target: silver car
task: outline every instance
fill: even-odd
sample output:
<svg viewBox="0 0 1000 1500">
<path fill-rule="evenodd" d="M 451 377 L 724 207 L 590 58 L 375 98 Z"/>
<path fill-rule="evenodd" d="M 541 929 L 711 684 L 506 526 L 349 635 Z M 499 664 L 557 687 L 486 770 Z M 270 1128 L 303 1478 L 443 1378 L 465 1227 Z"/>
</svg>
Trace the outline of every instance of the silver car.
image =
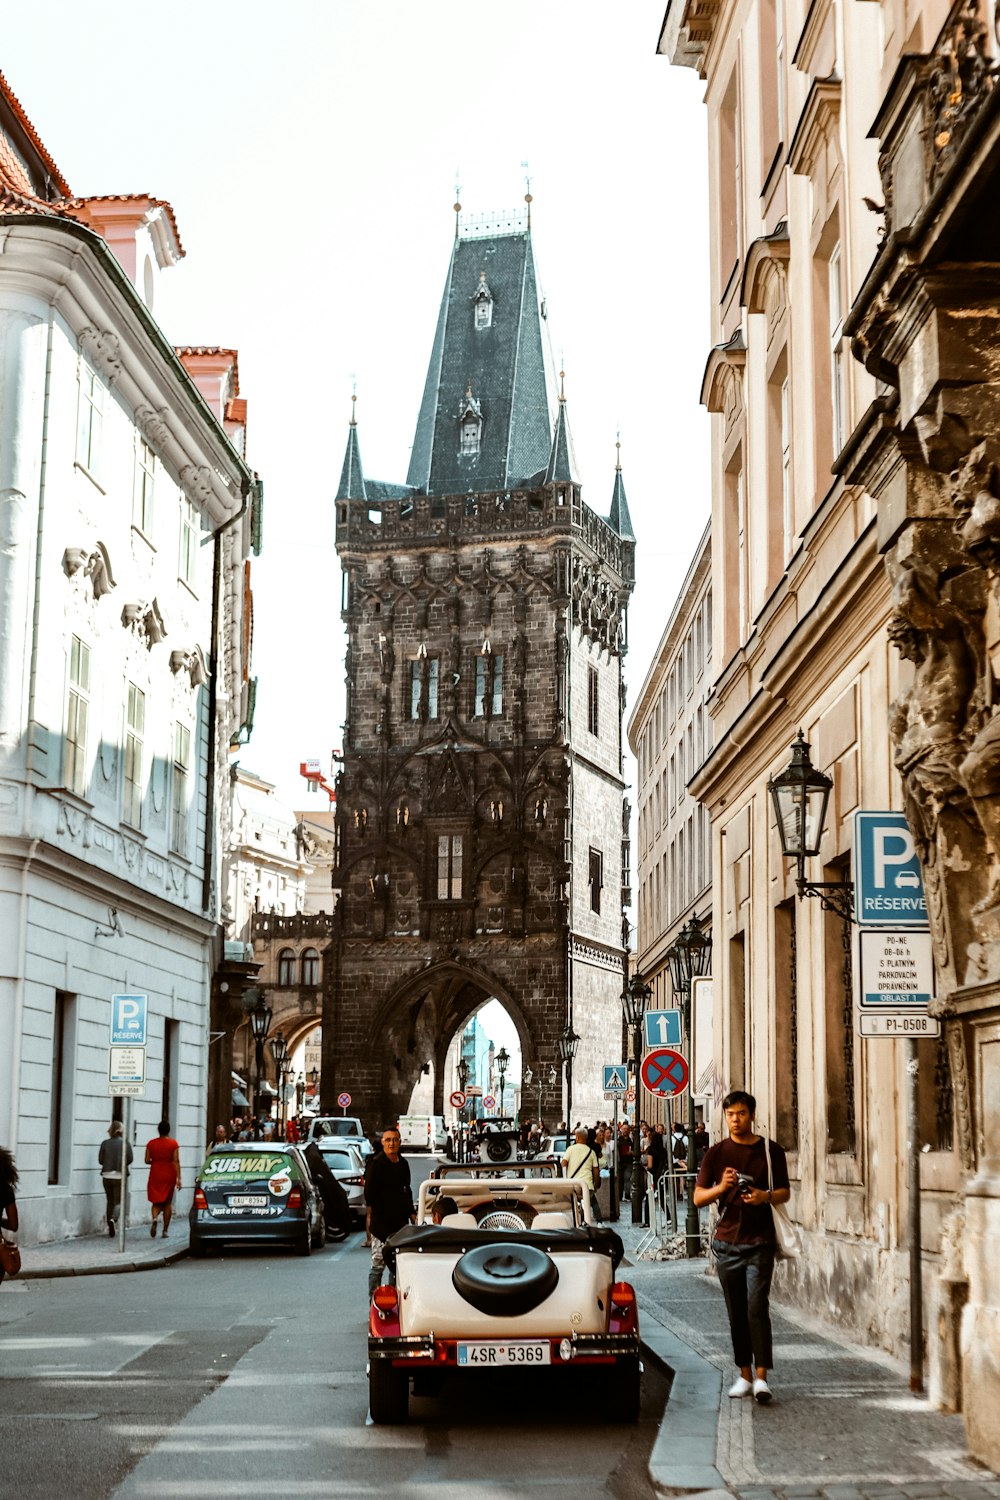
<svg viewBox="0 0 1000 1500">
<path fill-rule="evenodd" d="M 326 1137 L 316 1141 L 324 1160 L 347 1194 L 349 1207 L 357 1224 L 365 1220 L 366 1208 L 364 1194 L 364 1162 L 360 1151 L 354 1143 L 341 1139 Z"/>
</svg>

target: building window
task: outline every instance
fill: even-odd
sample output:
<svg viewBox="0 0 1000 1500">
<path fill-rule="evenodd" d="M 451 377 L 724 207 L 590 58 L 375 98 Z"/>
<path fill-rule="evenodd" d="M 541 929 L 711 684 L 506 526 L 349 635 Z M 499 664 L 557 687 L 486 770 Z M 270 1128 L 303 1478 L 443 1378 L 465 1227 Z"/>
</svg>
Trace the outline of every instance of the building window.
<svg viewBox="0 0 1000 1500">
<path fill-rule="evenodd" d="M 588 881 L 590 893 L 590 905 L 592 911 L 599 914 L 601 910 L 601 893 L 603 885 L 603 856 L 601 851 L 590 848 L 589 853 Z"/>
<path fill-rule="evenodd" d="M 66 721 L 66 737 L 64 779 L 67 789 L 82 797 L 87 793 L 87 746 L 90 682 L 90 648 L 74 634 L 71 638 Z"/>
<path fill-rule="evenodd" d="M 491 326 L 493 305 L 492 298 L 488 295 L 481 294 L 476 298 L 475 311 L 475 330 L 487 329 Z"/>
<path fill-rule="evenodd" d="M 463 852 L 461 835 L 439 835 L 438 840 L 437 873 L 437 900 L 460 900 L 462 896 L 462 868 Z"/>
<path fill-rule="evenodd" d="M 438 716 L 439 659 L 435 657 L 418 658 L 411 660 L 410 693 L 410 718 L 415 721 L 427 719 L 436 720 Z"/>
<path fill-rule="evenodd" d="M 181 501 L 180 536 L 179 541 L 179 576 L 188 585 L 193 588 L 196 580 L 198 554 L 200 542 L 200 518 L 196 507 L 186 496 L 182 496 Z"/>
<path fill-rule="evenodd" d="M 172 788 L 172 815 L 171 846 L 172 850 L 183 855 L 187 852 L 188 807 L 191 752 L 191 735 L 187 726 L 175 722 Z"/>
<path fill-rule="evenodd" d="M 599 735 L 599 671 L 593 667 L 588 667 L 588 730 L 594 737 Z"/>
<path fill-rule="evenodd" d="M 490 652 L 476 657 L 474 717 L 495 717 L 503 714 L 503 672 L 504 660 L 503 655 Z"/>
<path fill-rule="evenodd" d="M 480 450 L 481 421 L 471 411 L 462 421 L 460 427 L 460 452 L 464 455 L 471 455 L 478 454 Z"/>
<path fill-rule="evenodd" d="M 152 535 L 153 519 L 153 501 L 155 458 L 153 451 L 145 441 L 137 435 L 133 484 L 133 523 L 148 537 Z"/>
<path fill-rule="evenodd" d="M 160 1118 L 172 1121 L 177 1119 L 179 1040 L 180 1023 L 176 1020 L 164 1019 L 163 1069 Z"/>
<path fill-rule="evenodd" d="M 786 377 L 782 382 L 780 392 L 780 433 L 781 467 L 782 519 L 784 554 L 784 559 L 786 563 L 792 552 L 793 526 L 791 472 L 790 380 Z"/>
<path fill-rule="evenodd" d="M 284 949 L 279 952 L 277 968 L 277 982 L 279 986 L 289 986 L 295 983 L 296 958 L 294 952 L 289 949 Z"/>
<path fill-rule="evenodd" d="M 96 373 L 85 361 L 81 360 L 79 374 L 79 393 L 77 459 L 92 475 L 98 475 L 100 467 L 104 401 L 104 390 Z"/>
<path fill-rule="evenodd" d="M 318 951 L 312 947 L 303 951 L 301 958 L 301 965 L 302 985 L 316 987 L 320 982 L 320 956 Z"/>
<path fill-rule="evenodd" d="M 145 694 L 133 684 L 129 684 L 126 734 L 125 739 L 124 796 L 123 820 L 134 828 L 139 829 L 142 825 L 143 783 L 143 748 L 145 705 Z"/>
<path fill-rule="evenodd" d="M 844 336 L 843 329 L 844 310 L 841 283 L 841 251 L 838 243 L 832 250 L 828 264 L 828 287 L 831 363 L 832 438 L 834 458 L 841 452 L 845 439 L 846 399 L 846 374 L 843 345 Z"/>
</svg>

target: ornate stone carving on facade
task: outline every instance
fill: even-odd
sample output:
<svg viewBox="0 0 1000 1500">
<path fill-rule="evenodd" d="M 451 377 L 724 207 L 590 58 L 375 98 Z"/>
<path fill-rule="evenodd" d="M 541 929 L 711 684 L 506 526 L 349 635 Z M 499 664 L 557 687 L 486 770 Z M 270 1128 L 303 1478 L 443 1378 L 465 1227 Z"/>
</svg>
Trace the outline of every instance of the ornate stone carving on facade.
<svg viewBox="0 0 1000 1500">
<path fill-rule="evenodd" d="M 122 625 L 133 633 L 148 649 L 164 640 L 167 633 L 166 627 L 156 599 L 147 603 L 143 602 L 127 604 L 122 609 Z"/>
<path fill-rule="evenodd" d="M 90 580 L 94 599 L 98 600 L 116 587 L 109 555 L 103 543 L 98 541 L 92 551 L 79 547 L 69 547 L 65 549 L 62 561 L 64 571 L 68 577 L 73 577 L 82 571 L 82 576 Z"/>
<path fill-rule="evenodd" d="M 162 449 L 169 439 L 170 431 L 166 418 L 169 413 L 169 407 L 154 408 L 147 405 L 141 405 L 136 408 L 135 415 L 136 422 L 145 439 L 154 447 Z"/>
<path fill-rule="evenodd" d="M 997 69 L 980 0 L 962 0 L 953 10 L 941 34 L 929 67 L 927 82 L 927 138 L 930 148 L 930 186 L 932 190 L 948 169 L 973 119 L 996 84 Z"/>
<path fill-rule="evenodd" d="M 118 336 L 110 330 L 100 330 L 88 325 L 81 332 L 79 338 L 80 347 L 87 359 L 106 378 L 109 383 L 113 383 L 122 370 L 122 362 L 120 356 L 120 344 Z"/>
<path fill-rule="evenodd" d="M 713 348 L 708 359 L 703 377 L 700 400 L 709 412 L 723 414 L 727 442 L 743 416 L 743 393 L 742 374 L 746 358 L 746 344 L 740 327 L 728 341 Z"/>
<path fill-rule="evenodd" d="M 196 504 L 207 505 L 212 500 L 214 489 L 211 469 L 205 465 L 186 465 L 179 470 L 179 478 L 186 495 Z"/>
<path fill-rule="evenodd" d="M 188 673 L 192 689 L 196 688 L 208 682 L 208 671 L 206 659 L 200 646 L 196 643 L 188 649 L 176 649 L 171 652 L 169 662 L 171 671 L 176 675 L 183 671 Z"/>
</svg>

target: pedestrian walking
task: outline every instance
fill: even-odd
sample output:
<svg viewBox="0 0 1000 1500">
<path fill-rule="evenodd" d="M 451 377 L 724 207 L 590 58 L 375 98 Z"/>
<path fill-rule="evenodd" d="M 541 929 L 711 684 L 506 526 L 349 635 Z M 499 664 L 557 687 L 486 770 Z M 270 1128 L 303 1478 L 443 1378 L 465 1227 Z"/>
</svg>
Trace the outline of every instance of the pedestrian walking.
<svg viewBox="0 0 1000 1500">
<path fill-rule="evenodd" d="M 624 1121 L 620 1128 L 618 1145 L 619 1170 L 621 1185 L 621 1198 L 631 1197 L 631 1193 L 634 1157 L 634 1147 L 630 1122 Z"/>
<path fill-rule="evenodd" d="M 15 1195 L 15 1191 L 18 1181 L 18 1174 L 12 1154 L 4 1148 L 0 1148 L 0 1237 L 14 1252 L 14 1257 L 19 1259 L 16 1248 L 19 1228 L 19 1218 Z M 3 1280 L 6 1268 L 0 1259 L 0 1284 Z M 16 1274 L 17 1266 L 15 1265 L 12 1272 Z"/>
<path fill-rule="evenodd" d="M 592 1214 L 595 1220 L 600 1220 L 602 1216 L 597 1197 L 600 1187 L 600 1161 L 588 1139 L 588 1130 L 579 1126 L 574 1133 L 574 1144 L 569 1147 L 561 1159 L 567 1177 L 580 1180 L 592 1188 L 591 1206 Z"/>
<path fill-rule="evenodd" d="M 124 1140 L 122 1122 L 115 1120 L 109 1125 L 106 1139 L 101 1142 L 98 1154 L 102 1180 L 106 1197 L 106 1218 L 109 1236 L 114 1238 L 121 1205 L 123 1173 L 123 1158 L 126 1165 L 130 1166 L 133 1159 L 133 1151 L 130 1143 Z"/>
<path fill-rule="evenodd" d="M 369 1299 L 381 1282 L 385 1267 L 383 1248 L 385 1241 L 396 1231 L 415 1219 L 409 1163 L 401 1156 L 401 1136 L 396 1127 L 384 1130 L 381 1139 L 382 1151 L 366 1159 L 364 1195 L 368 1207 L 366 1226 L 371 1246 L 371 1266 L 369 1276 Z"/>
<path fill-rule="evenodd" d="M 151 1205 L 151 1220 L 150 1236 L 156 1238 L 158 1215 L 163 1212 L 162 1238 L 167 1238 L 172 1215 L 174 1194 L 181 1186 L 179 1154 L 179 1144 L 170 1134 L 170 1122 L 162 1119 L 157 1128 L 159 1134 L 147 1144 L 144 1161 L 150 1168 L 146 1195 Z"/>
<path fill-rule="evenodd" d="M 769 1294 L 775 1259 L 775 1234 L 771 1204 L 784 1204 L 790 1196 L 785 1150 L 772 1141 L 770 1147 L 772 1189 L 768 1187 L 768 1150 L 762 1137 L 753 1130 L 756 1102 L 751 1094 L 736 1089 L 722 1100 L 729 1137 L 707 1149 L 699 1170 L 693 1199 L 697 1208 L 716 1201 L 721 1205 L 713 1245 L 719 1279 L 725 1296 L 735 1361 L 740 1373 L 727 1394 L 735 1399 L 751 1396 L 762 1405 L 773 1399 L 767 1377 L 773 1363 Z"/>
</svg>

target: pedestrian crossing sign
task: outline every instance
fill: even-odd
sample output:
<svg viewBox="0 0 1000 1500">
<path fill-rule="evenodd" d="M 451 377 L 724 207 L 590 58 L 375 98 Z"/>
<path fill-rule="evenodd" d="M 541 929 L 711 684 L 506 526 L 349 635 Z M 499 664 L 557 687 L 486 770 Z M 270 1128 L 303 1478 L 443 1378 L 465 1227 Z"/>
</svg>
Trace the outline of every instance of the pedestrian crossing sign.
<svg viewBox="0 0 1000 1500">
<path fill-rule="evenodd" d="M 617 1096 L 624 1096 L 628 1088 L 626 1068 L 624 1064 L 603 1065 L 603 1090 L 606 1095 Z"/>
</svg>

